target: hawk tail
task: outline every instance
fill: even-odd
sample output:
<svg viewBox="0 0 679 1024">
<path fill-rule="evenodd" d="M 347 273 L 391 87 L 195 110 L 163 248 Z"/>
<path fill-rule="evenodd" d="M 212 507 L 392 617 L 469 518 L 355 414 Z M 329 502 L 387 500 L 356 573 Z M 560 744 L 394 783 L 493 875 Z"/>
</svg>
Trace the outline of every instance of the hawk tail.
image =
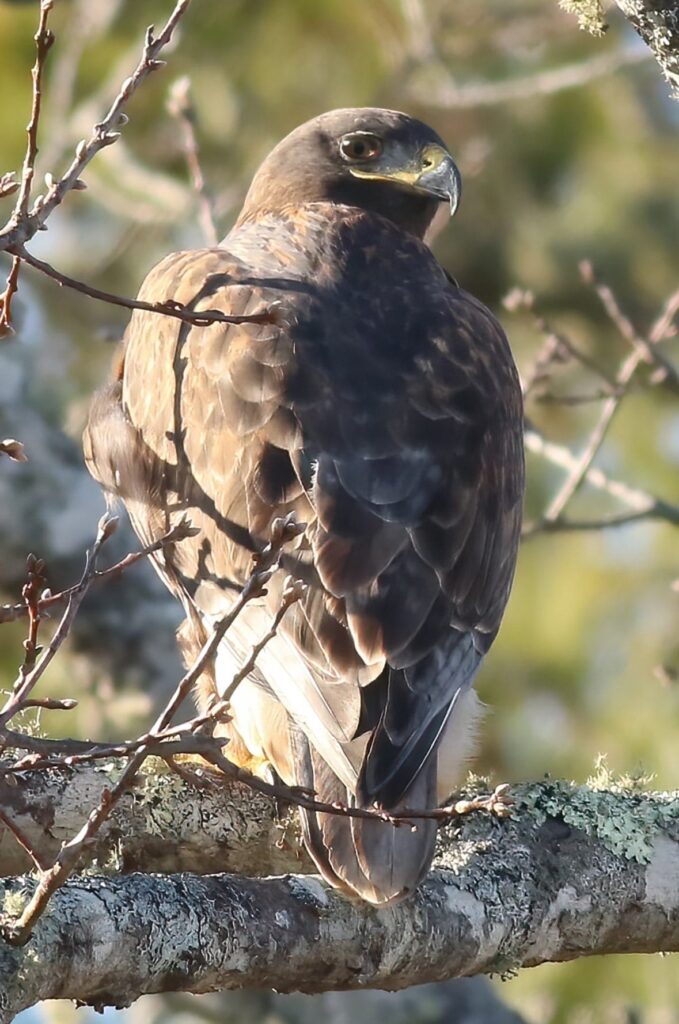
<svg viewBox="0 0 679 1024">
<path fill-rule="evenodd" d="M 413 892 L 428 871 L 433 856 L 437 825 L 435 820 L 423 819 L 397 826 L 378 818 L 368 819 L 319 812 L 299 808 L 305 844 L 323 877 L 332 885 L 355 897 L 380 905 L 399 902 Z M 296 784 L 314 791 L 318 800 L 327 803 L 340 803 L 346 806 L 357 806 L 356 799 L 317 753 L 301 730 L 295 728 L 291 730 Z M 434 806 L 436 797 L 436 758 L 432 757 L 399 804 L 391 809 Z"/>
</svg>

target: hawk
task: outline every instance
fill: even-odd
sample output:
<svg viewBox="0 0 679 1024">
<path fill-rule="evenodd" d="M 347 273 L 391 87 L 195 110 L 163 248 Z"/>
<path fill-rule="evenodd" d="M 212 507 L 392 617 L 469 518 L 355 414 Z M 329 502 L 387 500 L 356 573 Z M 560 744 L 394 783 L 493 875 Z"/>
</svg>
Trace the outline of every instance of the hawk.
<svg viewBox="0 0 679 1024">
<path fill-rule="evenodd" d="M 524 479 L 521 389 L 507 339 L 491 312 L 447 275 L 425 241 L 439 210 L 458 205 L 459 171 L 441 138 L 426 124 L 399 112 L 368 108 L 331 111 L 300 126 L 275 147 L 256 173 L 235 226 L 219 246 L 170 254 L 149 273 L 139 299 L 241 316 L 277 309 L 276 322 L 193 326 L 149 311 L 133 312 L 113 381 L 93 400 L 84 447 L 90 470 L 108 492 L 122 499 L 141 542 L 152 543 L 187 514 L 198 534 L 154 556 L 157 570 L 187 611 L 182 645 L 194 650 L 232 604 L 252 569 L 252 556 L 266 544 L 274 518 L 293 513 L 306 528 L 287 557 L 292 571 L 309 585 L 232 699 L 228 756 L 255 771 L 273 770 L 285 783 L 308 787 L 323 801 L 391 810 L 432 808 L 452 792 L 471 747 L 479 707 L 472 682 L 499 628 L 512 583 L 520 531 Z M 437 823 L 420 819 L 415 828 L 302 810 L 304 842 L 323 876 L 335 887 L 378 905 L 399 900 L 415 889 L 431 864 Z M 282 584 L 275 575 L 265 596 L 247 605 L 221 644 L 213 668 L 199 684 L 198 705 L 208 708 L 267 629 L 281 601 Z"/>
</svg>

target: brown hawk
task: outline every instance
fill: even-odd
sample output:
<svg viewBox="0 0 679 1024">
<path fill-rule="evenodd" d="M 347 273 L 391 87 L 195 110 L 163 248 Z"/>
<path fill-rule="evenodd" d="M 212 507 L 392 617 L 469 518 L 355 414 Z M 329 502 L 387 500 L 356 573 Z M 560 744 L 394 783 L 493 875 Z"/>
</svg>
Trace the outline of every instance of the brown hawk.
<svg viewBox="0 0 679 1024">
<path fill-rule="evenodd" d="M 85 437 L 87 464 L 105 489 L 123 499 L 140 540 L 151 543 L 187 514 L 200 533 L 154 557 L 158 570 L 187 612 L 186 642 L 196 644 L 231 604 L 251 571 L 253 553 L 266 544 L 273 519 L 292 511 L 307 527 L 289 558 L 308 587 L 233 698 L 228 756 L 253 768 L 270 764 L 285 782 L 312 788 L 321 800 L 392 809 L 433 807 L 452 791 L 471 744 L 478 703 L 471 684 L 498 630 L 511 586 L 519 538 L 524 480 L 521 389 L 506 337 L 492 313 L 446 274 L 423 239 L 443 203 L 455 211 L 460 175 L 443 142 L 431 128 L 407 115 L 379 109 L 346 109 L 324 114 L 296 129 L 271 152 L 254 177 L 241 214 L 221 246 L 170 254 L 146 277 L 139 298 L 243 315 L 278 307 L 278 323 L 194 326 L 150 312 L 133 312 L 115 380 L 95 397 Z M 335 886 L 377 904 L 398 900 L 415 888 L 432 862 L 436 823 L 421 819 L 416 828 L 302 811 L 304 842 L 323 875 Z M 282 584 L 274 577 L 267 596 L 246 606 L 220 647 L 212 675 L 201 684 L 198 703 L 207 707 L 265 632 L 280 602 Z"/>
</svg>

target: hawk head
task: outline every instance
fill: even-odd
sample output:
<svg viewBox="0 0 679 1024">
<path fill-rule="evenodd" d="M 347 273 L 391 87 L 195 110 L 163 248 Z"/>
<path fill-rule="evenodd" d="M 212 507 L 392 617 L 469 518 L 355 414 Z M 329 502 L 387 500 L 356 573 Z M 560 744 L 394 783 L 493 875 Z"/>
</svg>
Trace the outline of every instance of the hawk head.
<svg viewBox="0 0 679 1024">
<path fill-rule="evenodd" d="M 272 151 L 256 173 L 246 198 L 240 222 L 257 219 L 265 214 L 308 203 L 328 201 L 357 207 L 380 214 L 422 238 L 444 202 L 454 214 L 460 197 L 461 185 L 459 171 L 441 138 L 426 124 L 403 113 L 377 108 L 356 108 L 331 111 L 306 122 L 283 139 Z"/>
</svg>

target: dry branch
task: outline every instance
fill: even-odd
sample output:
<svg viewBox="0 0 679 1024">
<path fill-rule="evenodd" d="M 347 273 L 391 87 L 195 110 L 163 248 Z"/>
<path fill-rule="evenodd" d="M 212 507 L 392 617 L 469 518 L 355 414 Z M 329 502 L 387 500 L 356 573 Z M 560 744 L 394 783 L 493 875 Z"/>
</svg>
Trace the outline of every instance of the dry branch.
<svg viewBox="0 0 679 1024">
<path fill-rule="evenodd" d="M 194 193 L 198 202 L 198 214 L 205 242 L 209 247 L 218 245 L 219 236 L 211 200 L 205 180 L 200 159 L 200 152 L 196 134 L 197 113 L 191 95 L 191 82 L 187 75 L 173 83 L 168 100 L 167 107 L 170 114 L 177 119 L 182 134 L 183 150 Z"/>
<path fill-rule="evenodd" d="M 466 819 L 461 829 L 443 829 L 436 869 L 412 901 L 381 911 L 344 899 L 312 878 L 297 876 L 259 880 L 228 875 L 146 875 L 73 877 L 57 892 L 26 947 L 0 946 L 0 1021 L 5 1024 L 21 1009 L 45 998 L 75 998 L 94 1005 L 127 1005 L 143 993 L 167 991 L 203 992 L 238 987 L 273 987 L 282 991 L 309 991 L 368 987 L 399 988 L 428 981 L 491 972 L 502 973 L 519 967 L 601 953 L 679 950 L 679 803 L 676 795 L 607 791 L 548 782 L 517 788 L 517 817 L 501 823 L 480 814 Z M 260 853 L 270 841 L 275 810 L 230 786 L 211 805 L 225 831 L 238 842 L 239 820 L 248 826 L 250 843 L 261 828 Z M 172 778 L 143 809 L 151 818 L 163 806 L 155 827 L 186 837 L 187 800 L 179 782 Z M 5 911 L 17 913 L 35 883 L 25 877 L 5 883 Z M 204 870 L 214 870 L 217 825 L 207 820 Z M 295 863 L 295 852 L 272 846 L 278 867 Z M 191 866 L 200 868 L 200 849 L 193 847 Z M 181 842 L 176 844 L 178 868 L 185 864 Z M 256 809 L 254 826 L 245 808 L 252 800 Z M 159 835 L 148 837 L 149 848 L 158 850 Z M 42 774 L 31 785 L 48 784 Z"/>
<path fill-rule="evenodd" d="M 3 175 L 0 184 L 0 195 L 10 194 L 18 184 L 19 193 L 12 215 L 5 226 L 0 229 L 0 251 L 7 251 L 13 258 L 5 289 L 0 296 L 0 337 L 12 332 L 11 303 L 17 290 L 20 264 L 25 261 L 60 284 L 102 301 L 129 309 L 140 309 L 177 318 L 193 325 L 207 325 L 215 322 L 232 323 L 270 323 L 277 319 L 277 311 L 266 311 L 250 316 L 232 317 L 216 311 L 203 311 L 199 314 L 174 302 L 151 304 L 126 298 L 92 287 L 65 274 L 29 253 L 25 246 L 39 230 L 45 230 L 47 219 L 61 203 L 68 192 L 85 189 L 86 185 L 80 176 L 98 152 L 116 142 L 127 119 L 124 109 L 143 80 L 166 63 L 158 57 L 171 40 L 178 23 L 188 8 L 191 0 L 176 0 L 175 6 L 160 34 L 155 37 L 153 25 L 147 29 L 141 58 L 131 76 L 126 79 L 102 121 L 94 125 L 90 138 L 79 141 L 71 164 L 58 181 L 50 174 L 46 175 L 47 192 L 37 197 L 29 209 L 29 201 L 34 175 L 41 102 L 42 75 L 47 54 L 54 41 L 54 36 L 47 27 L 47 20 L 54 0 L 41 0 L 39 27 L 35 37 L 37 53 L 33 74 L 33 97 L 26 152 L 20 182 L 15 182 L 11 173 Z M 196 148 L 191 158 L 199 168 Z"/>
<path fill-rule="evenodd" d="M 143 80 L 154 71 L 164 66 L 164 62 L 158 57 L 170 41 L 178 23 L 188 8 L 191 0 L 177 0 L 173 11 L 158 36 L 154 36 L 153 25 L 147 30 L 142 55 L 131 76 L 123 82 L 118 93 L 102 121 L 95 125 L 89 138 L 80 142 L 70 165 L 62 177 L 57 180 L 51 179 L 46 194 L 37 197 L 30 210 L 21 208 L 19 202 L 11 219 L 0 232 L 0 250 L 10 251 L 16 247 L 20 247 L 34 236 L 70 190 L 82 188 L 81 175 L 89 163 L 99 151 L 115 142 L 119 136 L 119 129 L 126 121 L 124 108 Z M 22 175 L 22 195 L 27 175 L 32 179 L 35 151 L 29 154 Z M 35 136 L 38 127 L 39 103 L 36 112 L 35 97 L 30 128 Z M 50 0 L 42 0 L 41 11 L 49 11 L 52 5 Z M 39 42 L 37 54 L 41 55 Z"/>
<path fill-rule="evenodd" d="M 55 860 L 46 868 L 40 867 L 38 884 L 20 916 L 7 925 L 6 932 L 17 945 L 25 942 L 53 895 L 64 883 L 86 854 L 88 847 L 121 799 L 130 788 L 139 770 L 150 755 L 156 751 L 159 738 L 163 735 L 196 682 L 215 656 L 219 645 L 237 617 L 248 602 L 266 593 L 265 586 L 278 568 L 282 547 L 304 531 L 304 524 L 296 524 L 293 513 L 273 521 L 270 542 L 254 556 L 254 568 L 228 612 L 216 622 L 193 664 L 184 674 L 152 727 L 125 753 L 127 764 L 111 788 L 103 787 L 99 800 L 90 811 L 80 830 L 61 846 Z M 85 571 L 79 584 L 69 595 L 67 606 L 57 630 L 38 663 L 26 672 L 22 671 L 0 716 L 0 737 L 6 745 L 12 746 L 12 739 L 4 727 L 9 719 L 25 707 L 25 700 L 67 634 L 81 600 L 96 572 L 96 559 L 101 546 L 115 529 L 118 520 L 106 516 L 101 518 L 95 543 L 87 555 Z M 289 578 L 284 587 L 281 604 L 268 633 L 253 649 L 251 656 L 224 693 L 230 697 L 239 683 L 254 666 L 257 655 L 275 633 L 286 610 L 302 596 L 304 585 Z M 211 760 L 228 771 L 231 767 L 224 759 L 220 749 L 225 741 L 211 741 L 198 735 L 194 738 L 199 752 L 207 742 Z M 183 518 L 174 532 L 183 538 L 193 532 Z M 44 860 L 25 845 L 22 837 L 22 843 L 38 865 Z M 28 652 L 34 640 L 30 632 Z M 215 717 L 221 708 L 214 708 Z"/>
<path fill-rule="evenodd" d="M 259 313 L 236 315 L 229 315 L 217 310 L 194 310 L 173 300 L 151 303 L 138 299 L 130 299 L 89 285 L 58 270 L 45 261 L 37 258 L 20 245 L 16 250 L 20 261 L 27 263 L 62 286 L 103 302 L 130 310 L 140 310 L 174 318 L 194 326 L 206 326 L 215 323 L 239 324 L 243 323 L 262 324 L 275 323 L 280 320 L 281 314 L 277 303 Z"/>
<path fill-rule="evenodd" d="M 597 79 L 615 74 L 622 68 L 637 65 L 646 60 L 648 55 L 636 48 L 622 48 L 615 51 L 530 74 L 504 78 L 499 81 L 485 81 L 457 82 L 443 64 L 436 67 L 436 75 L 423 82 L 413 81 L 407 89 L 414 100 L 425 103 L 428 107 L 454 110 L 479 108 L 533 99 L 537 96 L 547 96 L 569 89 L 581 87 Z"/>
<path fill-rule="evenodd" d="M 565 479 L 539 519 L 523 526 L 523 537 L 529 537 L 544 532 L 601 530 L 641 521 L 662 520 L 676 525 L 679 521 L 679 508 L 628 484 L 611 479 L 594 465 L 614 418 L 637 381 L 637 373 L 642 364 L 650 365 L 652 372 L 641 386 L 656 387 L 661 385 L 676 394 L 679 382 L 679 376 L 675 367 L 657 348 L 663 342 L 677 335 L 675 320 L 679 309 L 679 289 L 669 296 L 644 337 L 623 311 L 612 288 L 597 277 L 590 261 L 581 261 L 579 269 L 584 282 L 595 291 L 609 319 L 631 351 L 621 362 L 613 378 L 566 335 L 553 327 L 541 311 L 532 292 L 515 287 L 505 298 L 504 306 L 511 311 L 527 310 L 544 340 L 531 365 L 523 376 L 523 398 L 569 406 L 595 401 L 603 403 L 598 419 L 579 454 L 564 446 L 552 443 L 541 435 L 527 418 L 525 433 L 525 448 L 568 471 Z M 564 516 L 567 508 L 586 482 L 606 492 L 623 504 L 625 511 L 588 519 L 575 520 Z M 574 363 L 593 375 L 599 386 L 597 392 L 581 395 L 560 395 L 544 390 L 546 383 L 551 384 L 560 366 Z"/>
</svg>

